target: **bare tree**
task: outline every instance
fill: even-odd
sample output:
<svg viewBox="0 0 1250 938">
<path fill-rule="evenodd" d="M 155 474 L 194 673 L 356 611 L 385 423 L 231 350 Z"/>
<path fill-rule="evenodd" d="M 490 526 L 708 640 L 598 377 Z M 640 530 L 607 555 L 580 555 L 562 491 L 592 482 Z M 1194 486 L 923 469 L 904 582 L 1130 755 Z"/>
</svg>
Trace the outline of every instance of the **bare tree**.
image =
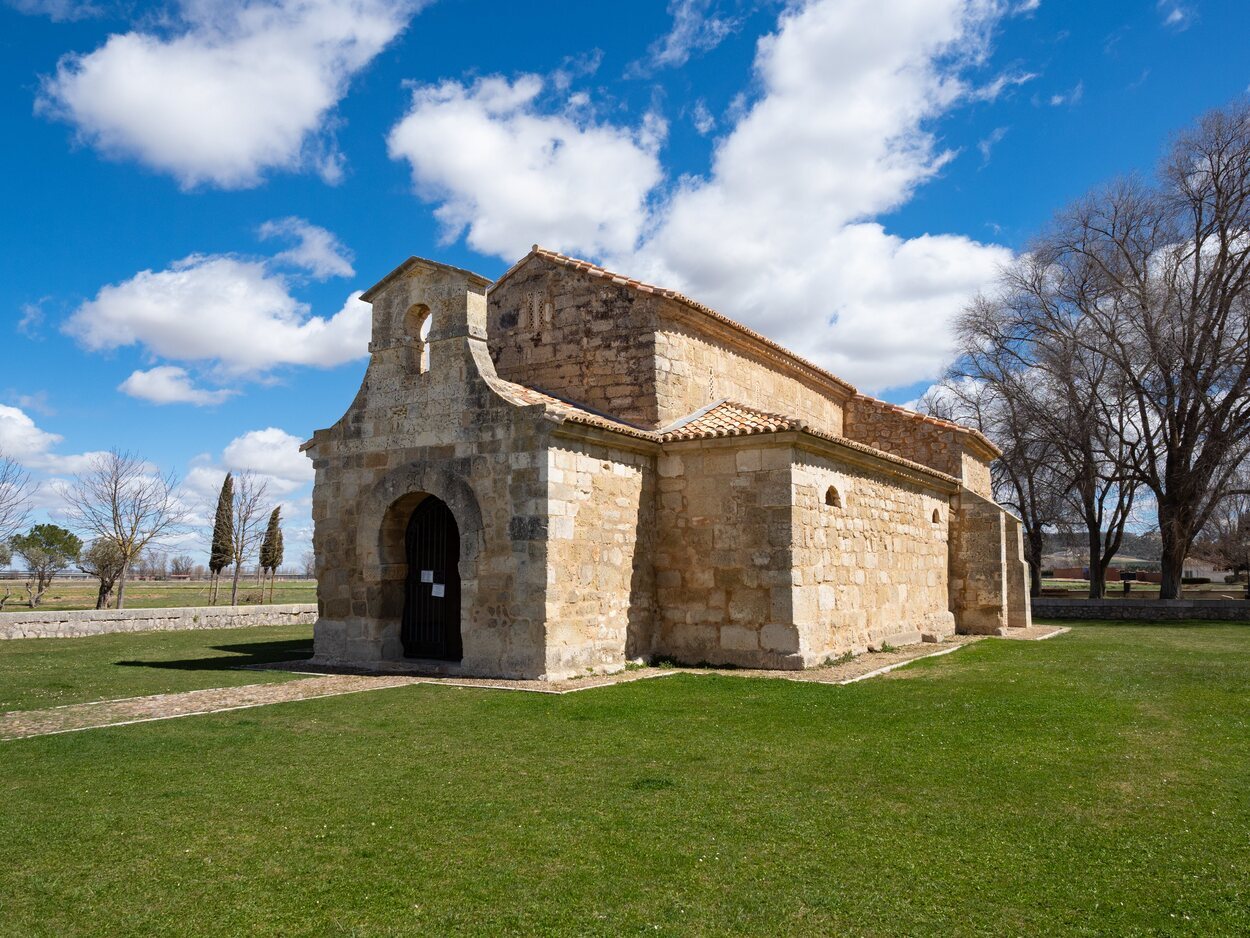
<svg viewBox="0 0 1250 938">
<path fill-rule="evenodd" d="M 1127 428 L 1130 400 L 1114 369 L 1109 368 L 1105 356 L 1093 354 L 1069 333 L 1052 334 L 1037 372 L 1037 405 L 1031 417 L 1052 445 L 1059 462 L 1058 471 L 1070 485 L 1067 499 L 1086 530 L 1090 598 L 1104 598 L 1108 566 L 1120 548 L 1126 526 L 1132 517 L 1139 484 L 1133 470 L 1134 441 Z M 1079 332 L 1086 324 L 1077 319 L 1069 327 Z"/>
<path fill-rule="evenodd" d="M 237 605 L 238 587 L 242 566 L 257 550 L 265 532 L 264 519 L 268 512 L 264 501 L 267 489 L 267 483 L 249 471 L 244 471 L 234 476 L 231 545 L 231 558 L 234 565 L 231 596 L 231 605 Z"/>
<path fill-rule="evenodd" d="M 35 488 L 28 473 L 11 457 L 0 454 L 0 542 L 6 543 L 16 534 L 26 526 L 30 512 L 30 504 Z"/>
<path fill-rule="evenodd" d="M 167 574 L 167 555 L 163 552 L 149 548 L 143 552 L 139 559 L 138 567 L 139 575 L 149 579 L 163 579 Z"/>
<path fill-rule="evenodd" d="M 993 321 L 981 324 L 981 338 L 1002 354 L 1051 378 L 1051 407 L 1037 410 L 1035 419 L 1054 421 L 1074 490 L 1074 498 L 1090 531 L 1091 574 L 1100 573 L 1117 547 L 1138 486 L 1149 488 L 1157 504 L 1162 547 L 1161 599 L 1180 596 L 1184 559 L 1218 504 L 1230 494 L 1231 475 L 1250 453 L 1250 164 L 1250 103 L 1207 114 L 1194 129 L 1178 138 L 1154 185 L 1130 179 L 1091 194 L 1064 212 L 1019 262 L 1004 272 L 999 294 L 987 307 Z"/>
<path fill-rule="evenodd" d="M 1154 186 L 1131 180 L 1090 196 L 1066 212 L 1037 248 L 1041 260 L 1064 272 L 1077 272 L 1089 285 L 1080 297 L 1079 312 L 1096 337 L 1096 350 L 1118 373 L 1128 391 L 1132 418 L 1127 422 L 1137 478 L 1155 494 L 1163 549 L 1161 599 L 1180 596 L 1184 561 L 1194 541 L 1228 492 L 1233 474 L 1250 453 L 1250 175 L 1250 104 L 1241 103 L 1205 114 L 1194 128 L 1178 136 Z"/>
<path fill-rule="evenodd" d="M 122 572 L 117 581 L 117 609 L 124 608 L 126 576 L 131 567 L 139 561 L 146 548 L 178 530 L 185 520 L 186 512 L 177 496 L 177 479 L 172 473 L 164 476 L 153 473 L 144 461 L 131 453 L 113 450 L 93 457 L 86 472 L 78 474 L 65 493 L 70 515 L 80 529 L 100 538 L 112 540 L 122 557 Z"/>
<path fill-rule="evenodd" d="M 12 551 L 11 544 L 7 541 L 0 541 L 0 566 L 9 566 L 12 561 Z M 0 596 L 0 611 L 4 610 L 5 606 L 13 597 L 13 591 L 7 580 L 3 585 L 3 592 Z"/>
<path fill-rule="evenodd" d="M 194 560 L 191 556 L 185 555 L 176 555 L 170 561 L 170 573 L 175 576 L 192 576 L 195 565 Z"/>
<path fill-rule="evenodd" d="M 1091 599 L 1104 597 L 1107 570 L 1120 546 L 1127 523 L 1131 520 L 1139 485 L 1134 469 L 1135 442 L 1127 424 L 1132 402 L 1118 373 L 1098 350 L 1098 340 L 1082 316 L 1068 314 L 1069 296 L 1080 292 L 1081 284 L 1058 273 L 1035 255 L 1026 255 L 1002 271 L 996 295 L 978 297 L 957 323 L 961 353 L 950 372 L 991 399 L 998 419 L 989 434 L 1005 453 L 997 466 L 1013 483 L 1002 499 L 1021 514 L 1026 540 L 1035 537 L 1038 547 L 1025 551 L 1031 555 L 1041 548 L 1041 521 L 1064 531 L 1078 523 L 1085 527 Z"/>
<path fill-rule="evenodd" d="M 1039 399 L 1039 376 L 1008 347 L 998 343 L 994 327 L 999 320 L 998 312 L 987 298 L 979 297 L 956 324 L 962 353 L 948 371 L 946 380 L 920 402 L 922 411 L 976 428 L 997 445 L 1003 453 L 991 466 L 995 498 L 1020 517 L 1025 551 L 1030 570 L 1030 592 L 1035 596 L 1040 595 L 1042 558 L 1046 530 L 1065 526 L 1070 514 L 1069 481 L 1061 471 L 1062 464 L 1049 422 L 1036 420 L 1037 411 L 1045 409 Z"/>
<path fill-rule="evenodd" d="M 1237 472 L 1232 490 L 1213 510 L 1206 525 L 1194 544 L 1193 555 L 1236 574 L 1247 574 L 1246 596 L 1250 600 L 1250 493 L 1250 465 Z"/>
<path fill-rule="evenodd" d="M 300 567 L 302 575 L 306 578 L 311 579 L 316 576 L 316 561 L 315 552 L 310 549 L 303 552 L 301 556 Z"/>
<path fill-rule="evenodd" d="M 97 538 L 80 556 L 78 566 L 84 572 L 97 578 L 98 586 L 96 609 L 108 608 L 114 588 L 125 567 L 123 556 L 113 540 L 106 538 Z"/>
</svg>

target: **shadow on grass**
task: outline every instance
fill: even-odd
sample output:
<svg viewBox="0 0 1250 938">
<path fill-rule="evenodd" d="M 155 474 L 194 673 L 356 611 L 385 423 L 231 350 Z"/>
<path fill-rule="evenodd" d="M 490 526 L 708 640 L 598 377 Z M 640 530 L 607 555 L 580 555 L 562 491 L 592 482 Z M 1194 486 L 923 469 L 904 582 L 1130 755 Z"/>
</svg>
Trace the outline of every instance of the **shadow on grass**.
<svg viewBox="0 0 1250 938">
<path fill-rule="evenodd" d="M 167 660 L 126 660 L 115 662 L 117 666 L 185 670 L 229 670 L 275 662 L 311 658 L 313 651 L 312 638 L 214 646 L 212 650 L 231 653 L 221 657 L 207 657 Z"/>
</svg>

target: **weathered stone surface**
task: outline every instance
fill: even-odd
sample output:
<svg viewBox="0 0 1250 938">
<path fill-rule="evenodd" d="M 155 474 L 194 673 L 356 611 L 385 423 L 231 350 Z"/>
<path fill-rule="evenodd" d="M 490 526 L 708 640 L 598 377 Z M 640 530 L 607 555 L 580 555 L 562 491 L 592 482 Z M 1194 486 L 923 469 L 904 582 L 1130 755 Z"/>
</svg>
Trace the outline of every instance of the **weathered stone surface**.
<svg viewBox="0 0 1250 938">
<path fill-rule="evenodd" d="M 313 604 L 278 604 L 254 606 L 222 606 L 109 610 L 36 611 L 0 614 L 0 639 L 81 637 L 113 633 L 226 628 L 304 624 L 310 624 L 317 620 L 317 606 Z"/>
<path fill-rule="evenodd" d="M 399 659 L 407 559 L 403 536 L 413 510 L 429 496 L 446 502 L 459 527 L 462 660 L 440 666 L 448 673 L 555 679 L 589 671 L 610 672 L 649 655 L 764 668 L 803 668 L 877 644 L 1028 624 L 1028 600 L 1019 559 L 1018 525 L 988 498 L 990 446 L 967 431 L 874 401 L 806 361 L 681 296 L 537 249 L 494 285 L 466 271 L 412 258 L 364 296 L 373 306 L 372 357 L 361 389 L 345 416 L 306 446 L 316 468 L 313 509 L 321 617 L 316 626 L 316 657 L 323 662 L 367 663 Z M 727 400 L 762 413 L 740 428 L 722 415 Z M 428 315 L 432 323 L 427 344 L 417 331 Z M 679 431 L 702 420 L 715 430 Z"/>
</svg>

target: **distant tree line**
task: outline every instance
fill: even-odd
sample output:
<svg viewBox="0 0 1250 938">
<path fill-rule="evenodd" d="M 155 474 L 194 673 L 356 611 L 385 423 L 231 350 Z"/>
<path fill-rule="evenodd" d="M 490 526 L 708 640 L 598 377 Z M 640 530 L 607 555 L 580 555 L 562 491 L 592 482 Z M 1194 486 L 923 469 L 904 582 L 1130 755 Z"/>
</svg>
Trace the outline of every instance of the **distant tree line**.
<svg viewBox="0 0 1250 938">
<path fill-rule="evenodd" d="M 94 456 L 61 492 L 72 529 L 49 523 L 37 524 L 22 532 L 30 519 L 32 501 L 36 488 L 27 472 L 14 459 L 0 455 L 0 567 L 20 558 L 27 571 L 24 602 L 36 609 L 56 575 L 75 567 L 98 580 L 96 608 L 124 608 L 127 581 L 136 578 L 188 577 L 206 569 L 185 552 L 171 557 L 159 548 L 162 543 L 181 539 L 188 531 L 193 512 L 187 505 L 174 475 L 156 473 L 146 461 L 132 454 L 114 450 Z M 231 567 L 231 604 L 237 603 L 240 579 L 245 568 L 256 558 L 262 600 L 266 581 L 272 600 L 275 577 L 285 558 L 280 507 L 266 505 L 266 482 L 250 472 L 226 475 L 217 506 L 207 568 L 211 575 L 210 602 L 217 602 L 221 573 Z M 0 597 L 0 610 L 15 597 L 7 582 Z"/>
<path fill-rule="evenodd" d="M 1208 113 L 1176 139 L 1154 177 L 1122 179 L 1095 190 L 1062 211 L 1002 273 L 993 289 L 977 297 L 957 322 L 958 355 L 944 380 L 923 402 L 929 412 L 974 424 L 1004 451 L 993 470 L 997 497 L 1020 515 L 1035 595 L 1040 585 L 1041 557 L 1046 531 L 1083 531 L 1090 573 L 1090 596 L 1103 596 L 1108 563 L 1125 545 L 1126 529 L 1148 505 L 1159 537 L 1162 599 L 1180 597 L 1185 558 L 1196 551 L 1237 557 L 1250 523 L 1247 470 L 1250 440 L 1250 105 L 1239 103 Z"/>
</svg>

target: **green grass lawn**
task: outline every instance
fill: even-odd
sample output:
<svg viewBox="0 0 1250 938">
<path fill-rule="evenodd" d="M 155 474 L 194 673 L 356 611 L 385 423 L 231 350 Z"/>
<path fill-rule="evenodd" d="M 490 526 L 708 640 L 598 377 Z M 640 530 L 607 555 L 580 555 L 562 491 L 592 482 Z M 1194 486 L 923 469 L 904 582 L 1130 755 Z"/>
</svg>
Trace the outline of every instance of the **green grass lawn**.
<svg viewBox="0 0 1250 938">
<path fill-rule="evenodd" d="M 987 641 L 870 681 L 842 687 L 728 676 L 678 675 L 560 697 L 422 686 L 0 744 L 0 932 L 16 935 L 178 935 L 645 934 L 762 935 L 1247 934 L 1250 922 L 1250 628 L 1233 624 L 1167 625 L 1081 624 L 1069 635 L 1040 643 Z"/>
<path fill-rule="evenodd" d="M 312 625 L 103 635 L 71 639 L 0 640 L 0 711 L 39 709 L 97 700 L 292 679 L 288 672 L 238 670 L 241 665 L 305 658 L 312 654 Z M 4 928 L 0 914 L 0 935 Z"/>
<path fill-rule="evenodd" d="M 205 581 L 135 581 L 127 583 L 125 601 L 127 608 L 165 608 L 209 605 L 209 584 Z M 37 610 L 62 610 L 95 609 L 99 583 L 84 579 L 59 579 L 54 581 L 43 597 Z M 316 580 L 285 580 L 274 583 L 273 604 L 316 603 Z M 5 580 L 0 585 L 0 595 L 7 588 L 12 594 L 3 612 L 31 612 L 24 600 L 27 595 L 22 580 Z M 259 604 L 263 598 L 254 577 L 244 577 L 239 584 L 239 605 Z M 223 579 L 219 592 L 219 605 L 228 604 L 230 596 L 230 581 L 228 576 Z M 267 587 L 262 601 L 270 602 Z"/>
</svg>

